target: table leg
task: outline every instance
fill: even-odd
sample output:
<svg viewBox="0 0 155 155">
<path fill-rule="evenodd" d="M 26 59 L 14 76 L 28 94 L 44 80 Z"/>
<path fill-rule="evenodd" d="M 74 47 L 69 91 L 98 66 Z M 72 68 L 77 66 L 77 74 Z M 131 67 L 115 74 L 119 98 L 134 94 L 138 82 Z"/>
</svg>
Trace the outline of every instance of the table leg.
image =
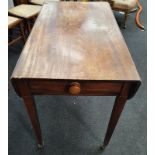
<svg viewBox="0 0 155 155">
<path fill-rule="evenodd" d="M 101 149 L 104 149 L 108 144 L 113 133 L 118 121 L 122 111 L 127 100 L 128 96 L 128 86 L 125 84 L 123 87 L 121 92 L 119 96 L 116 97 L 115 101 L 111 115 L 111 116 L 108 126 L 104 141 L 102 147 L 101 145 Z"/>
<path fill-rule="evenodd" d="M 41 132 L 40 125 L 38 117 L 36 108 L 34 100 L 32 96 L 24 96 L 23 98 L 27 111 L 33 127 L 34 129 L 38 144 L 38 148 L 42 148 L 43 146 L 43 144 Z"/>
</svg>

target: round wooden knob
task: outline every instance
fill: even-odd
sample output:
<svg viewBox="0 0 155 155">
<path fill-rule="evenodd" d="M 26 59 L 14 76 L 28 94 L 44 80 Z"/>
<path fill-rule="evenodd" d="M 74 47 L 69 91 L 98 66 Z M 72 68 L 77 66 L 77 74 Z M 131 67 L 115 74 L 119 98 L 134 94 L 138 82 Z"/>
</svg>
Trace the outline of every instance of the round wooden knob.
<svg viewBox="0 0 155 155">
<path fill-rule="evenodd" d="M 79 94 L 81 90 L 80 85 L 78 82 L 72 82 L 70 85 L 69 89 L 69 93 L 73 95 L 75 95 Z"/>
</svg>

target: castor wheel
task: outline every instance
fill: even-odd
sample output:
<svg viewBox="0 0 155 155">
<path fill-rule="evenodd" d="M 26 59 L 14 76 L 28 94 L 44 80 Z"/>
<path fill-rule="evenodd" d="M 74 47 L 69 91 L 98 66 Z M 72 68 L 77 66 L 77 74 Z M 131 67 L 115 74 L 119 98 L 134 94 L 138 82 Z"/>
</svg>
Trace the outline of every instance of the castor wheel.
<svg viewBox="0 0 155 155">
<path fill-rule="evenodd" d="M 38 150 L 42 150 L 44 147 L 44 142 L 41 144 L 37 144 L 37 146 Z"/>
</svg>

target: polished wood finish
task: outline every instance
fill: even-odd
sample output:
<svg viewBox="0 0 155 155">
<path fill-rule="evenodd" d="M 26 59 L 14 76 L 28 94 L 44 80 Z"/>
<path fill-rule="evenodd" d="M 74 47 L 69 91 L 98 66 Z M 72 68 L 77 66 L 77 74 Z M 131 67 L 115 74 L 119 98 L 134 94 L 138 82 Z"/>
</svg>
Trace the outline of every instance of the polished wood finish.
<svg viewBox="0 0 155 155">
<path fill-rule="evenodd" d="M 32 103 L 32 99 L 31 96 L 36 95 L 84 95 L 103 96 L 117 96 L 107 133 L 105 140 L 105 144 L 108 143 L 118 120 L 122 107 L 125 103 L 125 100 L 121 97 L 125 95 L 126 100 L 134 96 L 140 84 L 140 78 L 130 54 L 125 42 L 116 22 L 109 4 L 105 2 L 52 2 L 54 3 L 45 4 L 37 19 L 30 36 L 21 54 L 11 78 L 12 83 L 18 95 L 25 99 L 26 96 L 25 104 Z M 34 126 L 35 131 L 38 133 L 37 129 L 38 127 Z M 36 134 L 39 140 L 41 135 Z M 37 119 L 36 116 L 30 119 Z M 31 111 L 29 111 L 29 115 L 31 115 Z M 39 142 L 40 146 L 43 142 Z M 24 88 L 26 84 L 27 89 Z M 117 117 L 113 119 L 116 115 Z"/>
<path fill-rule="evenodd" d="M 75 82 L 75 80 L 51 80 L 41 79 L 24 79 L 26 81 L 30 88 L 31 92 L 31 94 L 36 95 L 71 95 L 69 92 L 69 88 L 71 83 Z M 122 81 L 103 81 L 83 80 L 76 80 L 80 85 L 80 93 L 77 95 L 82 96 L 88 96 L 86 95 L 93 96 L 114 96 L 118 95 L 121 89 L 121 87 L 124 82 Z M 128 99 L 132 98 L 135 94 L 140 85 L 141 82 L 139 81 L 132 82 L 128 81 L 126 81 L 126 83 L 130 83 L 131 87 L 131 89 L 129 92 L 129 94 Z M 11 80 L 16 92 L 19 96 L 22 96 L 20 92 L 23 90 L 19 88 L 18 83 L 19 81 L 24 80 L 22 79 L 17 79 L 12 77 Z"/>
<path fill-rule="evenodd" d="M 130 85 L 126 83 L 122 85 L 122 88 L 120 94 L 116 97 L 114 105 L 111 116 L 108 126 L 108 127 L 105 137 L 103 145 L 104 148 L 107 144 L 108 146 L 108 144 L 113 133 L 115 128 L 120 116 L 123 109 L 128 98 L 129 88 L 130 90 Z"/>
<path fill-rule="evenodd" d="M 69 93 L 72 95 L 78 95 L 79 94 L 81 90 L 80 85 L 78 82 L 72 82 L 69 87 Z"/>
<path fill-rule="evenodd" d="M 27 112 L 31 121 L 32 125 L 34 129 L 37 140 L 38 145 L 41 146 L 43 145 L 43 141 L 42 139 L 40 125 L 38 117 L 36 108 L 34 100 L 32 96 L 24 96 L 23 98 L 25 105 L 25 106 L 27 110 Z"/>
<path fill-rule="evenodd" d="M 37 20 L 30 36 L 17 64 L 16 68 L 13 74 L 13 78 L 28 78 L 55 79 L 98 80 L 123 80 L 138 81 L 140 79 L 130 54 L 123 37 L 117 25 L 112 12 L 108 3 L 98 2 L 100 3 L 93 2 L 89 3 L 83 2 L 52 2 L 54 3 L 45 4 Z"/>
<path fill-rule="evenodd" d="M 38 143 L 38 144 L 42 145 L 43 143 L 41 133 L 39 121 L 36 108 L 34 100 L 32 95 L 31 95 L 29 87 L 27 83 L 25 82 L 27 81 L 22 80 L 24 81 L 19 81 L 18 84 L 19 89 L 22 90 L 21 93 L 23 99 L 28 113 L 33 127 L 34 128 Z"/>
</svg>

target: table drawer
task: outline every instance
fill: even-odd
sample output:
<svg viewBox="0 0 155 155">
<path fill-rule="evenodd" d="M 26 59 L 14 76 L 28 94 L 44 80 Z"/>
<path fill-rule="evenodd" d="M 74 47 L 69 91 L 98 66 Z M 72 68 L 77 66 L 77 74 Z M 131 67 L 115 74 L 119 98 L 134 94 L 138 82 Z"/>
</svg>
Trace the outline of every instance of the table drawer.
<svg viewBox="0 0 155 155">
<path fill-rule="evenodd" d="M 116 95 L 120 92 L 122 85 L 122 83 L 117 82 L 113 82 L 95 81 L 74 81 L 56 80 L 32 80 L 27 83 L 29 83 L 29 87 L 31 91 L 32 94 L 41 95 L 41 94 L 58 95 L 108 95 Z"/>
</svg>

